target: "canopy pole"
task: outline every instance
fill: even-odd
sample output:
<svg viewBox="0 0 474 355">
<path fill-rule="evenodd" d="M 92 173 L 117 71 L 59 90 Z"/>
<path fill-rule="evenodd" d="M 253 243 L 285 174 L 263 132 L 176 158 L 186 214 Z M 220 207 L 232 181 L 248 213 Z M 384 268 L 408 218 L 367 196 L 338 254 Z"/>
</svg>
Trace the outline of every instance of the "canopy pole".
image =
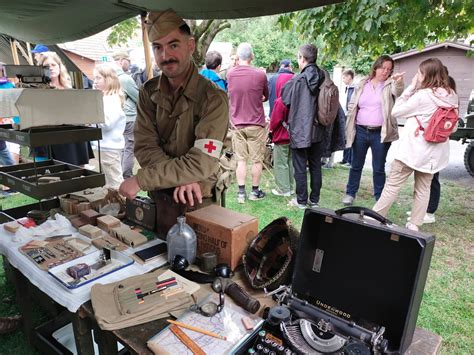
<svg viewBox="0 0 474 355">
<path fill-rule="evenodd" d="M 18 41 L 15 40 L 14 42 L 16 46 L 22 55 L 28 63 L 30 65 L 34 65 L 31 57 L 28 53 L 21 45 Z"/>
<path fill-rule="evenodd" d="M 141 16 L 142 38 L 143 45 L 145 58 L 146 68 L 147 80 L 151 79 L 153 76 L 153 72 L 152 57 L 150 47 L 150 43 L 145 25 L 146 13 L 142 13 Z"/>
<path fill-rule="evenodd" d="M 35 65 L 33 58 L 33 56 L 31 52 L 31 46 L 29 42 L 26 42 L 28 56 L 29 58 L 29 62 L 31 65 Z"/>
<path fill-rule="evenodd" d="M 11 52 L 12 52 L 13 64 L 17 65 L 21 64 L 20 63 L 18 55 L 16 46 L 13 40 L 11 39 L 10 38 Z"/>
</svg>

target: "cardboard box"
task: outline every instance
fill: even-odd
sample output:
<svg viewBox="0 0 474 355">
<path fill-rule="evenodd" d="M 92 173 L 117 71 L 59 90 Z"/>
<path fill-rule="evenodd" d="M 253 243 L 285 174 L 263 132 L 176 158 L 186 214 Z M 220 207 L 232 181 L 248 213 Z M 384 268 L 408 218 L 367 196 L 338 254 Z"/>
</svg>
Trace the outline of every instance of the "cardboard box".
<svg viewBox="0 0 474 355">
<path fill-rule="evenodd" d="M 197 256 L 200 256 L 202 253 L 212 251 L 217 253 L 218 257 L 218 263 L 228 263 L 233 270 L 242 262 L 242 257 L 251 241 L 258 235 L 258 219 L 252 216 L 240 213 L 216 205 L 212 205 L 186 214 L 186 223 L 195 231 L 197 238 Z"/>
<path fill-rule="evenodd" d="M 76 124 L 82 124 L 103 123 L 104 119 L 102 93 L 97 90 L 79 90 L 69 89 L 63 90 L 41 89 L 6 89 L 0 91 L 0 117 L 9 117 L 20 116 L 20 125 L 19 129 L 49 125 Z"/>
</svg>

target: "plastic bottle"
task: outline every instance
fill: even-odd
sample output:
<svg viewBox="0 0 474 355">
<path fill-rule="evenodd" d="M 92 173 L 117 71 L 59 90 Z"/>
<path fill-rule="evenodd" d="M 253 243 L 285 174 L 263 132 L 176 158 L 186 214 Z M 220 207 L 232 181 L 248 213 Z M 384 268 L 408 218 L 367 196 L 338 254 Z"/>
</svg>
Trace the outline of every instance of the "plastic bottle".
<svg viewBox="0 0 474 355">
<path fill-rule="evenodd" d="M 197 242 L 195 233 L 191 227 L 185 223 L 186 220 L 184 216 L 179 216 L 177 219 L 177 223 L 171 227 L 167 234 L 168 256 L 168 262 L 171 263 L 175 255 L 180 255 L 186 258 L 189 264 L 195 263 Z"/>
</svg>

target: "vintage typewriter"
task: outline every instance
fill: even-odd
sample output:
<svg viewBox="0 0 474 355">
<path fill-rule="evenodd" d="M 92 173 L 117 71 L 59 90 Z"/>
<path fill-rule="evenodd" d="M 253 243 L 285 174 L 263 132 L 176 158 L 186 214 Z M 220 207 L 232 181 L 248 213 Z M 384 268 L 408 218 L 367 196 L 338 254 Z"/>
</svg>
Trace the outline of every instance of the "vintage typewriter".
<svg viewBox="0 0 474 355">
<path fill-rule="evenodd" d="M 269 308 L 266 321 L 258 336 L 247 342 L 237 353 L 276 354 L 326 354 L 373 354 L 404 353 L 411 344 L 434 245 L 434 237 L 395 226 L 383 217 L 368 209 L 356 207 L 348 207 L 335 212 L 321 208 L 306 210 L 302 226 L 299 244 L 291 284 L 282 286 L 269 293 L 277 302 L 277 306 Z"/>
</svg>

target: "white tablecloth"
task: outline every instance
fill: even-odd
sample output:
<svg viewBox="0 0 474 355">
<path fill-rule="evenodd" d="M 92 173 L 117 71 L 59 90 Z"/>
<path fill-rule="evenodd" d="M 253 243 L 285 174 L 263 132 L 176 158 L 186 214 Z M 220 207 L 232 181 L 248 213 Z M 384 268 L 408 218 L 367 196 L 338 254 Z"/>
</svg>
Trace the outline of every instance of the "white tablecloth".
<svg viewBox="0 0 474 355">
<path fill-rule="evenodd" d="M 13 241 L 15 235 L 5 230 L 0 224 L 0 253 L 8 258 L 10 264 L 20 271 L 33 284 L 59 304 L 65 307 L 72 312 L 76 312 L 81 305 L 90 299 L 90 292 L 92 285 L 98 283 L 105 284 L 115 282 L 131 276 L 139 275 L 149 271 L 166 263 L 166 255 L 151 262 L 144 265 L 135 262 L 131 265 L 78 288 L 74 293 L 68 290 L 57 281 L 46 271 L 40 269 L 27 257 L 20 252 L 19 248 L 30 240 L 37 239 L 45 239 L 40 237 L 27 238 L 19 242 Z M 79 234 L 75 228 L 70 226 L 68 230 L 64 229 L 59 233 L 54 234 L 70 234 L 74 237 L 80 238 L 87 241 L 89 239 Z M 161 240 L 154 240 L 134 249 L 130 248 L 122 253 L 130 255 L 136 251 L 158 243 Z M 87 252 L 93 252 L 97 250 L 95 247 L 91 247 Z"/>
</svg>

